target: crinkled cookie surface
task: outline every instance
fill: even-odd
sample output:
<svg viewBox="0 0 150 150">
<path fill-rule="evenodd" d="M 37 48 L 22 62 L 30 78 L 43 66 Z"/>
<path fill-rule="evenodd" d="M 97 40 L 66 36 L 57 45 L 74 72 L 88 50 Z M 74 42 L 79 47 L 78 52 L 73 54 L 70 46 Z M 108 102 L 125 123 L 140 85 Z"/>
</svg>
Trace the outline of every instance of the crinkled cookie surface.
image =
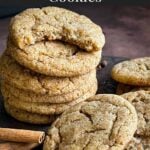
<svg viewBox="0 0 150 150">
<path fill-rule="evenodd" d="M 125 146 L 131 139 L 137 127 L 137 117 L 136 112 L 133 106 L 129 102 L 117 95 L 111 95 L 103 94 L 101 95 L 97 95 L 91 98 L 84 102 L 78 104 L 70 108 L 61 115 L 52 125 L 48 132 L 48 135 L 45 141 L 44 146 L 44 150 L 74 150 L 106 150 L 110 149 L 117 150 L 122 150 Z"/>
</svg>

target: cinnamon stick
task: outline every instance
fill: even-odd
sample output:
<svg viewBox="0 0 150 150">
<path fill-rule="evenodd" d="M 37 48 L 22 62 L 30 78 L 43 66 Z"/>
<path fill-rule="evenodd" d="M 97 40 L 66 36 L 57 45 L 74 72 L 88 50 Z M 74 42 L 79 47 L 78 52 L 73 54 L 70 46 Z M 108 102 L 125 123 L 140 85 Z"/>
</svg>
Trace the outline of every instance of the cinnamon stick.
<svg viewBox="0 0 150 150">
<path fill-rule="evenodd" d="M 43 142 L 45 137 L 45 133 L 42 131 L 36 131 L 28 130 L 16 129 L 4 128 L 0 128 L 0 140 L 7 141 L 16 142 L 31 143 L 39 143 L 39 144 Z"/>
</svg>

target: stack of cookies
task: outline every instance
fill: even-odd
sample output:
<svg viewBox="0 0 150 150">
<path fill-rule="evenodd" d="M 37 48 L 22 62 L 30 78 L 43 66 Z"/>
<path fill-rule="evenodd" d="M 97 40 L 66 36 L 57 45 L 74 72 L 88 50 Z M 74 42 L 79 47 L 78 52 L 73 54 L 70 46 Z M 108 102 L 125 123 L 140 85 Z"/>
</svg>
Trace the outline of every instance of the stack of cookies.
<svg viewBox="0 0 150 150">
<path fill-rule="evenodd" d="M 97 90 L 96 67 L 99 63 L 101 59 L 101 52 L 105 42 L 105 39 L 103 34 L 101 28 L 86 17 L 62 8 L 50 7 L 46 7 L 41 9 L 36 8 L 34 9 L 28 9 L 19 14 L 12 19 L 10 24 L 8 41 L 7 42 L 7 47 L 1 58 L 0 67 L 1 79 L 2 77 L 1 89 L 4 99 L 4 105 L 6 110 L 10 115 L 19 120 L 25 122 L 37 124 L 44 124 L 52 122 L 56 117 L 71 106 L 87 99 L 95 94 Z"/>
<path fill-rule="evenodd" d="M 139 58 L 127 61 L 122 62 L 114 66 L 112 70 L 112 78 L 119 82 L 116 93 L 120 95 L 127 100 L 135 107 L 138 117 L 138 122 L 137 129 L 134 135 L 134 138 L 130 141 L 125 150 L 129 150 L 133 149 L 138 150 L 150 150 L 150 57 L 147 57 L 143 58 Z"/>
</svg>

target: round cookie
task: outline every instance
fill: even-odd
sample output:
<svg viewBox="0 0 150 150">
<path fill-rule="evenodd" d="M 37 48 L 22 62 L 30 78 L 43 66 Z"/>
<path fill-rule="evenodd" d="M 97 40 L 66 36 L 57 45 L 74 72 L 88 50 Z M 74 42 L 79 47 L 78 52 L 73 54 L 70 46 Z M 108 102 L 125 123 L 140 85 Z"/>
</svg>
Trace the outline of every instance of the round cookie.
<svg viewBox="0 0 150 150">
<path fill-rule="evenodd" d="M 66 110 L 52 125 L 48 132 L 48 136 L 47 136 L 45 141 L 43 150 L 57 150 L 55 149 L 64 150 L 94 150 L 96 149 L 101 150 L 106 150 L 110 149 L 115 150 L 122 150 L 125 146 L 131 139 L 137 127 L 137 117 L 136 112 L 133 106 L 127 101 L 121 97 L 116 95 L 108 94 L 100 94 L 102 95 L 97 95 L 91 98 L 84 102 L 82 102 Z"/>
<path fill-rule="evenodd" d="M 120 83 L 118 83 L 116 91 L 116 94 L 120 95 L 128 92 L 141 90 L 150 91 L 150 87 L 141 87 L 128 85 Z"/>
<path fill-rule="evenodd" d="M 58 95 L 65 94 L 69 93 L 81 86 L 86 82 L 90 80 L 91 78 L 95 78 L 96 70 L 94 70 L 84 75 L 74 77 L 70 78 L 64 78 L 52 77 L 39 74 L 27 69 L 20 65 L 9 55 L 7 51 L 5 51 L 0 60 L 0 72 L 1 76 L 11 84 L 20 89 L 27 90 L 31 91 L 37 94 L 46 94 L 50 96 L 54 96 Z"/>
<path fill-rule="evenodd" d="M 10 105 L 6 102 L 4 102 L 5 109 L 8 114 L 14 118 L 20 121 L 33 124 L 49 124 L 55 120 L 57 116 L 51 115 L 42 115 L 34 113 L 32 113 L 18 109 Z"/>
<path fill-rule="evenodd" d="M 8 104 L 18 109 L 24 110 L 28 112 L 40 114 L 46 115 L 59 114 L 60 114 L 70 107 L 80 102 L 84 101 L 90 97 L 95 95 L 97 90 L 97 82 L 94 84 L 93 84 L 91 88 L 89 88 L 87 92 L 83 95 L 77 99 L 73 101 L 68 103 L 58 104 L 42 103 L 34 103 L 24 102 L 16 97 L 15 98 L 12 94 L 10 97 L 5 97 L 4 95 L 5 102 L 6 100 Z"/>
<path fill-rule="evenodd" d="M 76 45 L 82 49 L 84 49 L 87 51 L 96 51 L 100 49 L 104 46 L 105 40 L 104 36 L 100 27 L 94 23 L 88 18 L 82 15 L 80 15 L 76 13 L 62 8 L 54 7 L 46 7 L 42 8 L 36 8 L 28 9 L 15 16 L 11 21 L 9 30 L 10 32 L 11 39 L 12 39 L 16 46 L 22 49 L 26 46 L 32 45 L 40 41 L 62 40 Z"/>
<path fill-rule="evenodd" d="M 145 58 L 140 58 L 127 61 L 125 61 L 115 65 L 112 70 L 112 78 L 117 81 L 125 84 L 141 86 L 150 86 L 150 57 L 143 57 Z"/>
<path fill-rule="evenodd" d="M 96 67 L 99 63 L 101 59 L 101 50 L 94 52 L 87 52 L 80 49 L 74 45 L 70 45 L 70 44 L 59 41 L 51 41 L 47 42 L 45 41 L 39 42 L 33 45 L 24 47 L 24 50 L 20 49 L 12 44 L 11 41 L 8 41 L 7 49 L 10 53 L 12 57 L 16 60 L 22 65 L 38 73 L 40 73 L 46 75 L 60 77 L 68 77 L 77 76 L 88 73 L 89 72 L 96 68 Z"/>
<path fill-rule="evenodd" d="M 90 78 L 92 79 L 88 81 L 83 85 L 77 89 L 71 92 L 72 93 L 63 94 L 55 96 L 50 96 L 46 95 L 36 94 L 35 93 L 23 90 L 21 90 L 17 88 L 10 85 L 9 82 L 2 81 L 1 90 L 3 96 L 6 97 L 12 97 L 12 95 L 21 101 L 29 102 L 48 103 L 64 103 L 73 101 L 81 97 L 94 85 L 95 86 L 96 84 L 96 89 L 95 89 L 97 92 L 97 81 L 96 77 L 94 78 Z"/>
<path fill-rule="evenodd" d="M 143 90 L 139 91 L 138 91 L 126 93 L 122 95 L 121 96 L 126 99 L 133 104 L 137 112 L 138 116 L 138 127 L 136 133 L 136 134 L 144 136 L 150 136 L 150 91 L 146 91 Z"/>
</svg>

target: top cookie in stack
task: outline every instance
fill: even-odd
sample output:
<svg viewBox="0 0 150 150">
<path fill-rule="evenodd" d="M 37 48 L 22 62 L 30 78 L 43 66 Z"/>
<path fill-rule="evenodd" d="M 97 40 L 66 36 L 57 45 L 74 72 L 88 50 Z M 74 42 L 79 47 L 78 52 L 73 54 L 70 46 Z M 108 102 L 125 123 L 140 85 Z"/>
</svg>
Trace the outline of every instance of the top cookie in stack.
<svg viewBox="0 0 150 150">
<path fill-rule="evenodd" d="M 11 54 L 19 63 L 36 72 L 41 73 L 46 75 L 64 77 L 79 75 L 84 74 L 96 67 L 99 61 L 99 57 L 103 46 L 104 46 L 105 40 L 104 36 L 100 27 L 92 22 L 91 20 L 86 17 L 65 9 L 53 7 L 46 7 L 41 9 L 36 8 L 34 9 L 28 9 L 13 18 L 10 24 L 10 33 L 9 35 L 10 39 L 8 43 L 8 49 L 10 50 Z"/>
<path fill-rule="evenodd" d="M 51 122 L 55 116 L 61 113 L 69 107 L 75 104 L 85 100 L 95 94 L 97 89 L 96 68 L 101 59 L 101 54 L 105 41 L 101 28 L 86 17 L 65 9 L 54 7 L 47 7 L 39 9 L 39 8 L 28 9 L 15 16 L 11 21 L 9 31 L 9 35 L 6 50 L 2 56 L 0 64 L 0 71 L 2 78 L 2 93 L 4 97 L 6 111 L 15 118 L 22 121 L 39 124 Z"/>
</svg>

